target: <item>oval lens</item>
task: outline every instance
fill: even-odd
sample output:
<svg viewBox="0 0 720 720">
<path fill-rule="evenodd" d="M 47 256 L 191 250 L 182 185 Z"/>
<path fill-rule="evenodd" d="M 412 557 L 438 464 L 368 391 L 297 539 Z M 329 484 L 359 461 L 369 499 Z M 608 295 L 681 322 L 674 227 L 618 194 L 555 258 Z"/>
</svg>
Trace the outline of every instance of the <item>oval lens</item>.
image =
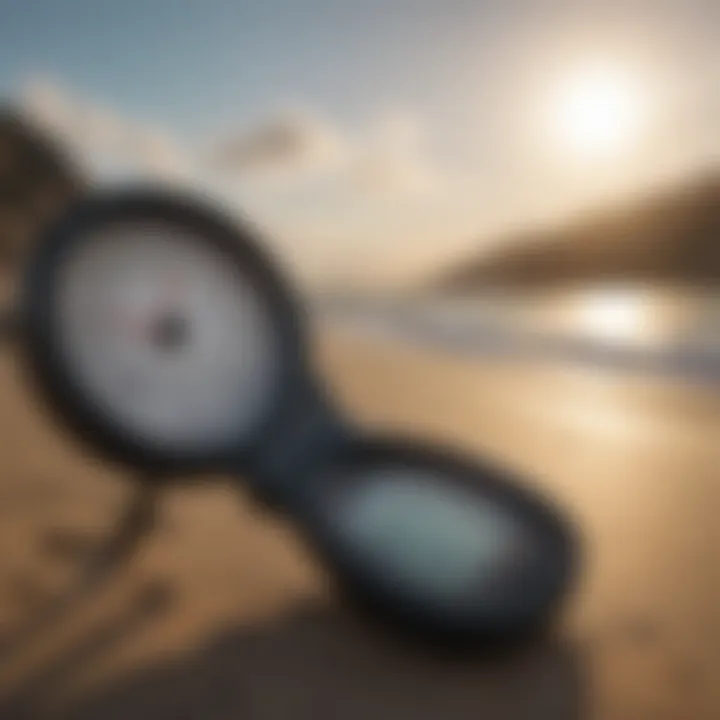
<svg viewBox="0 0 720 720">
<path fill-rule="evenodd" d="M 477 631 L 504 631 L 530 622 L 545 613 L 565 590 L 570 572 L 571 549 L 564 528 L 539 500 L 478 468 L 473 472 L 465 465 L 435 462 L 418 451 L 417 458 L 388 456 L 363 466 L 349 464 L 326 477 L 317 493 L 322 493 L 319 525 L 323 527 L 322 540 L 350 583 L 400 614 L 418 617 L 450 629 Z"/>
<path fill-rule="evenodd" d="M 461 488 L 443 485 L 443 477 L 428 471 L 380 470 L 359 482 L 338 504 L 335 521 L 338 532 L 346 544 L 388 580 L 400 585 L 416 596 L 440 603 L 462 603 L 484 582 L 498 576 L 504 566 L 516 561 L 528 539 L 516 519 L 492 503 L 480 500 Z"/>
</svg>

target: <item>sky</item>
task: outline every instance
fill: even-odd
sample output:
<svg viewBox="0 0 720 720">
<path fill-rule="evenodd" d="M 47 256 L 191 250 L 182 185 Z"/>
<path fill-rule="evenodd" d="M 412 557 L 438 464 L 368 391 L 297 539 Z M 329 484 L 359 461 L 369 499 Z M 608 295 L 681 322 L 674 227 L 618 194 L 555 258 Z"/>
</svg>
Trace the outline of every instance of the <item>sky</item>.
<svg viewBox="0 0 720 720">
<path fill-rule="evenodd" d="M 720 2 L 708 0 L 311 0 L 0 0 L 0 95 L 20 105 L 77 152 L 94 178 L 107 184 L 138 175 L 191 184 L 255 223 L 304 281 L 323 283 L 393 283 L 410 281 L 467 254 L 481 252 L 521 228 L 538 226 L 704 167 L 720 158 Z"/>
</svg>

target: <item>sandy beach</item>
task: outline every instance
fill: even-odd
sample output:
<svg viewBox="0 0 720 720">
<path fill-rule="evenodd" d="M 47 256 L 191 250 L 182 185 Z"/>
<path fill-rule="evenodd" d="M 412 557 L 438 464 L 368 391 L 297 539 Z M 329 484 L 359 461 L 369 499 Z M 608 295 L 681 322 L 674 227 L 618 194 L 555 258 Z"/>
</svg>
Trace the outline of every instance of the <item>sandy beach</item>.
<svg viewBox="0 0 720 720">
<path fill-rule="evenodd" d="M 580 583 L 552 637 L 515 657 L 459 665 L 417 653 L 341 608 L 328 591 L 323 575 L 283 521 L 259 509 L 226 479 L 167 492 L 153 536 L 132 564 L 37 646 L 0 663 L 5 718 L 23 712 L 89 719 L 236 718 L 394 718 L 472 718 L 552 720 L 702 720 L 720 716 L 720 570 L 715 558 L 718 545 L 720 389 L 574 368 L 463 360 L 367 340 L 337 331 L 317 342 L 317 357 L 343 409 L 365 424 L 426 437 L 509 464 L 569 513 L 585 538 L 586 563 Z M 0 630 L 7 632 L 55 587 L 60 587 L 132 490 L 121 474 L 94 461 L 54 430 L 24 387 L 11 356 L 1 362 L 0 545 Z"/>
</svg>

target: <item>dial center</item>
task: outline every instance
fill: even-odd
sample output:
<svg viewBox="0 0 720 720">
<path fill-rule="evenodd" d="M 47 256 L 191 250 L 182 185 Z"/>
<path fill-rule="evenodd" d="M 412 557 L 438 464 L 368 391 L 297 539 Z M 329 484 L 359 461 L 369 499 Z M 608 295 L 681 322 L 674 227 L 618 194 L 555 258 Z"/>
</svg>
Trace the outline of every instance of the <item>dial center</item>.
<svg viewBox="0 0 720 720">
<path fill-rule="evenodd" d="M 180 350 L 189 343 L 191 335 L 191 325 L 188 319 L 185 315 L 176 312 L 164 314 L 155 321 L 151 329 L 151 336 L 153 344 L 160 350 L 164 352 L 175 352 Z"/>
</svg>

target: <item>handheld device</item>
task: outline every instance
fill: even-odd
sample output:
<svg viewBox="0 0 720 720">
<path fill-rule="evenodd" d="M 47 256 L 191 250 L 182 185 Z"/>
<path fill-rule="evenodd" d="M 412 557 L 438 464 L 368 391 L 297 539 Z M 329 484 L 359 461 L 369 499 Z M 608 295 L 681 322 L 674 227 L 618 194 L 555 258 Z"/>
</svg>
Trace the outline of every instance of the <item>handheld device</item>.
<svg viewBox="0 0 720 720">
<path fill-rule="evenodd" d="M 577 541 L 559 513 L 508 471 L 417 441 L 364 434 L 339 414 L 308 359 L 302 304 L 253 231 L 194 198 L 142 188 L 88 196 L 40 242 L 26 277 L 22 316 L 25 355 L 37 388 L 56 418 L 90 448 L 142 475 L 150 486 L 209 471 L 231 473 L 293 521 L 346 593 L 368 610 L 423 637 L 470 644 L 519 636 L 540 626 L 556 610 L 574 575 Z"/>
</svg>

